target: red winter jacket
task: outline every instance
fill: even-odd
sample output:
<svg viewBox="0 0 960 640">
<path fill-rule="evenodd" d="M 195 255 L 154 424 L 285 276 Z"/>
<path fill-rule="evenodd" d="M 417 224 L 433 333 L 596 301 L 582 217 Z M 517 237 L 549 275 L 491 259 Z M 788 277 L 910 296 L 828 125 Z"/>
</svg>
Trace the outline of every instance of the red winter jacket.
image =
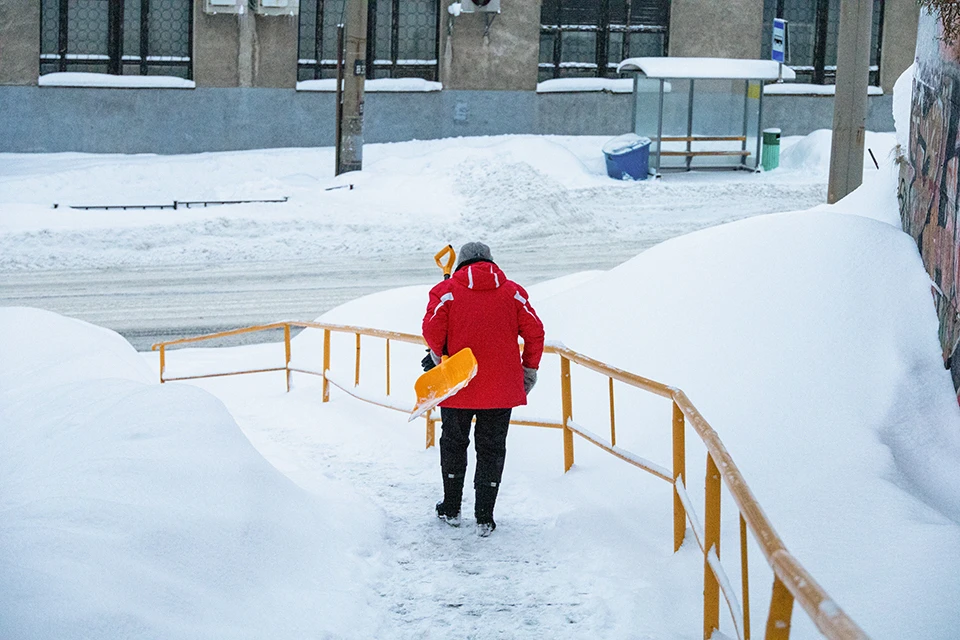
<svg viewBox="0 0 960 640">
<path fill-rule="evenodd" d="M 543 352 L 544 332 L 542 323 L 527 299 L 527 293 L 521 286 L 507 279 L 503 272 L 494 263 L 482 261 L 459 268 L 450 279 L 445 280 L 432 289 L 422 327 L 422 333 L 430 348 L 437 354 L 454 354 L 466 347 L 471 348 L 478 362 L 478 372 L 469 385 L 442 403 L 440 407 L 470 409 L 510 408 L 526 404 L 523 380 L 523 367 L 537 369 Z M 518 335 L 524 339 L 522 359 L 518 344 Z"/>
</svg>

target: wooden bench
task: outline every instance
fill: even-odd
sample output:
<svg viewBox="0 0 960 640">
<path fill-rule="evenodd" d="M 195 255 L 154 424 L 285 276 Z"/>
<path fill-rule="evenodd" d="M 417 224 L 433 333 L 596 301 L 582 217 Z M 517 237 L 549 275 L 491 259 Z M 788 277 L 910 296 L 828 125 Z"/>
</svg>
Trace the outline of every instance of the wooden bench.
<svg viewBox="0 0 960 640">
<path fill-rule="evenodd" d="M 745 143 L 747 139 L 746 136 L 725 136 L 696 135 L 692 136 L 663 136 L 662 142 L 686 142 L 688 147 L 686 151 L 663 151 L 659 154 L 665 157 L 685 157 L 690 158 L 696 156 L 733 157 L 740 156 L 744 160 L 751 155 L 751 151 L 743 150 L 692 150 L 690 147 L 691 143 L 698 142 L 736 142 Z"/>
</svg>

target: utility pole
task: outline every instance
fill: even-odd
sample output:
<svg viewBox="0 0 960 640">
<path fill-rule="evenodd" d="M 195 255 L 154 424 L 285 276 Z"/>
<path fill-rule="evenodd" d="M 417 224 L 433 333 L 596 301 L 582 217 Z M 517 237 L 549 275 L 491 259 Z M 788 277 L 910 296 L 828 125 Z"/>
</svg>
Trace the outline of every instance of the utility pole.
<svg viewBox="0 0 960 640">
<path fill-rule="evenodd" d="M 339 132 L 336 174 L 362 170 L 364 92 L 364 79 L 366 75 L 367 25 L 368 5 L 367 0 L 347 0 L 346 11 L 346 24 L 344 76 Z"/>
<path fill-rule="evenodd" d="M 872 17 L 874 0 L 841 0 L 838 38 L 836 86 L 830 168 L 828 190 L 828 203 L 835 203 L 858 187 L 862 182 L 870 50 L 872 31 Z"/>
</svg>

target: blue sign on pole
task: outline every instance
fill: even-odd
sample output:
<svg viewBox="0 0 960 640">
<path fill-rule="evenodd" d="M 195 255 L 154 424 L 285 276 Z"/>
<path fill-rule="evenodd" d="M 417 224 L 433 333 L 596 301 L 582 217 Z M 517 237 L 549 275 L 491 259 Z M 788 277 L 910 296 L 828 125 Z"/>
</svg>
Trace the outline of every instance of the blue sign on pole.
<svg viewBox="0 0 960 640">
<path fill-rule="evenodd" d="M 773 22 L 771 56 L 772 60 L 781 63 L 785 63 L 786 20 L 776 18 Z"/>
</svg>

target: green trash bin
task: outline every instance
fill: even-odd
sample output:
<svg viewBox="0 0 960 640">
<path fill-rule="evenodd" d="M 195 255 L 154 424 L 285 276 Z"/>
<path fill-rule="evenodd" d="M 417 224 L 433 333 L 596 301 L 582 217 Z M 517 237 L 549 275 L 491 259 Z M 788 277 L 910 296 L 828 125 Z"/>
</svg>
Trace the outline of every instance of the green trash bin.
<svg viewBox="0 0 960 640">
<path fill-rule="evenodd" d="M 762 131 L 762 167 L 764 171 L 769 171 L 779 167 L 779 158 L 781 129 L 777 128 L 769 128 Z"/>
</svg>

